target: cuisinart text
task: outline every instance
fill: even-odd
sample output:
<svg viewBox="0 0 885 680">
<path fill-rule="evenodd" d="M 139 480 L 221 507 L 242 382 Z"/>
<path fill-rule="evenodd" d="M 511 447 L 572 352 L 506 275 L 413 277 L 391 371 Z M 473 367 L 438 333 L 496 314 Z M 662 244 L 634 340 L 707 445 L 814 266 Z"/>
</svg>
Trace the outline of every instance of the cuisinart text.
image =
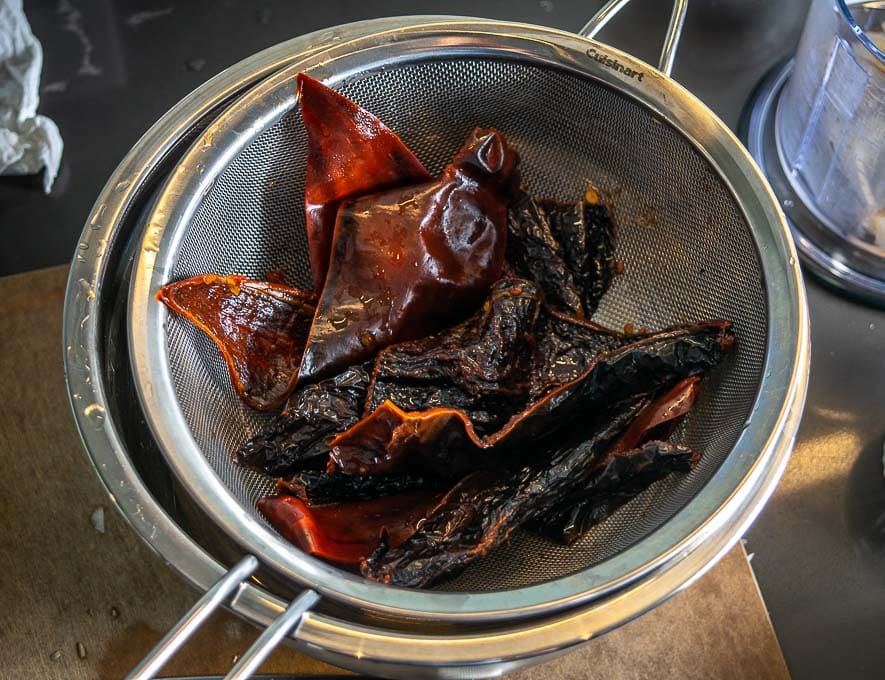
<svg viewBox="0 0 885 680">
<path fill-rule="evenodd" d="M 629 77 L 634 78 L 641 82 L 643 80 L 644 72 L 632 69 L 619 62 L 618 60 L 598 51 L 595 47 L 591 47 L 586 52 L 588 56 L 603 65 L 613 70 L 619 71 Z"/>
</svg>

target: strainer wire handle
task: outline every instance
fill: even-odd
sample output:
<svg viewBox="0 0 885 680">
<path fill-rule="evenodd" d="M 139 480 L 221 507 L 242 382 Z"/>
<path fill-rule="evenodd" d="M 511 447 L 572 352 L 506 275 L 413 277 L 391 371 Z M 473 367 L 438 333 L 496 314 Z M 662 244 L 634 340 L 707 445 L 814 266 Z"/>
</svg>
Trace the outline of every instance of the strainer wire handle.
<svg viewBox="0 0 885 680">
<path fill-rule="evenodd" d="M 674 0 L 673 7 L 657 68 L 669 77 L 672 71 L 678 45 L 684 24 L 688 0 Z M 632 0 L 609 0 L 583 27 L 578 33 L 583 37 L 594 38 L 622 8 Z"/>
<path fill-rule="evenodd" d="M 197 602 L 126 677 L 126 680 L 151 680 L 187 640 L 220 605 L 233 599 L 245 582 L 255 571 L 260 563 L 255 556 L 248 555 L 235 565 L 204 594 Z M 297 597 L 289 606 L 255 641 L 226 677 L 226 679 L 242 680 L 251 676 L 282 638 L 292 630 L 307 610 L 315 604 L 320 596 L 313 591 L 307 590 Z"/>
<path fill-rule="evenodd" d="M 252 676 L 258 669 L 260 665 L 279 643 L 300 621 L 304 613 L 312 607 L 319 599 L 319 594 L 311 590 L 306 590 L 291 602 L 287 609 L 268 626 L 238 661 L 224 680 L 243 680 Z"/>
<path fill-rule="evenodd" d="M 230 597 L 257 568 L 259 563 L 254 556 L 249 555 L 245 557 L 228 571 L 222 578 L 217 581 L 157 644 L 135 668 L 126 676 L 126 680 L 150 680 L 174 655 L 220 604 L 230 599 Z"/>
</svg>

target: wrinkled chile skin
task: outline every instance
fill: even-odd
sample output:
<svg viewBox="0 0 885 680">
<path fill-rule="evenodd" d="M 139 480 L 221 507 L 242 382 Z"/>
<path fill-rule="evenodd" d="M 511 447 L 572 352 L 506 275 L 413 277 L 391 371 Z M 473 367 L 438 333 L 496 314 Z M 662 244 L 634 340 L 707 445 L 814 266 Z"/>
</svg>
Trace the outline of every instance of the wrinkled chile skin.
<svg viewBox="0 0 885 680">
<path fill-rule="evenodd" d="M 392 495 L 411 490 L 437 487 L 438 481 L 416 475 L 378 476 L 344 475 L 339 473 L 315 470 L 306 470 L 295 473 L 291 478 L 278 480 L 278 493 L 294 495 L 304 501 L 309 505 L 356 500 L 369 500 Z"/>
<path fill-rule="evenodd" d="M 332 378 L 297 389 L 291 396 L 286 409 L 263 426 L 260 431 L 241 446 L 234 456 L 238 463 L 255 468 L 269 475 L 279 477 L 289 475 L 298 470 L 326 468 L 329 450 L 329 442 L 336 434 L 356 424 L 361 415 L 370 381 L 369 371 L 366 366 L 353 366 Z"/>
<path fill-rule="evenodd" d="M 542 294 L 536 285 L 523 279 L 505 278 L 496 282 L 482 307 L 465 322 L 435 335 L 394 345 L 381 352 L 375 362 L 364 415 L 372 414 L 385 400 L 406 411 L 421 411 L 442 405 L 461 411 L 469 418 L 478 433 L 487 434 L 498 430 L 522 407 L 530 379 L 531 360 L 536 347 L 534 333 L 542 305 Z"/>
<path fill-rule="evenodd" d="M 329 270 L 300 368 L 299 380 L 302 384 L 331 375 L 347 366 L 364 361 L 392 343 L 428 335 L 468 316 L 476 309 L 502 271 L 506 242 L 506 210 L 519 182 L 518 157 L 499 132 L 476 130 L 437 182 L 396 189 L 344 202 L 338 213 Z"/>
<path fill-rule="evenodd" d="M 361 563 L 361 573 L 367 578 L 389 584 L 408 587 L 421 587 L 431 584 L 445 574 L 466 566 L 506 541 L 518 527 L 552 508 L 558 499 L 585 485 L 594 473 L 593 458 L 603 452 L 636 414 L 641 404 L 635 403 L 619 412 L 610 413 L 596 422 L 590 436 L 575 446 L 553 452 L 549 459 L 512 471 L 482 471 L 471 473 L 453 488 L 428 515 L 415 532 L 399 546 L 382 543 L 372 555 Z"/>
<path fill-rule="evenodd" d="M 609 453 L 595 466 L 600 470 L 587 485 L 573 494 L 559 500 L 553 509 L 535 520 L 532 526 L 548 537 L 566 544 L 571 544 L 594 526 L 641 493 L 652 484 L 673 472 L 690 472 L 700 459 L 699 454 L 683 446 L 659 441 L 647 442 L 636 448 Z"/>
<path fill-rule="evenodd" d="M 560 373 L 559 356 L 535 355 L 536 364 L 529 366 L 529 374 L 542 380 L 543 389 L 533 390 L 539 396 L 529 401 L 498 430 L 485 434 L 478 432 L 469 416 L 461 410 L 444 407 L 436 407 L 421 411 L 406 412 L 389 400 L 331 442 L 330 468 L 349 474 L 385 475 L 406 473 L 456 476 L 474 469 L 496 466 L 521 443 L 546 436 L 581 413 L 592 416 L 614 406 L 639 398 L 651 398 L 660 390 L 688 377 L 702 374 L 720 362 L 734 341 L 730 322 L 711 321 L 639 336 L 615 336 L 610 332 L 592 331 L 616 345 L 578 364 L 580 371 Z M 385 365 L 383 355 L 376 363 L 375 374 L 367 402 L 372 403 L 372 389 L 379 385 L 379 369 Z M 427 346 L 427 368 L 433 369 L 434 347 Z M 583 333 L 594 329 L 577 320 L 572 324 Z M 392 355 L 400 351 L 398 346 L 386 351 Z M 464 370 L 471 370 L 471 364 L 465 361 Z"/>
<path fill-rule="evenodd" d="M 615 272 L 614 247 L 615 226 L 610 211 L 597 192 L 591 189 L 587 191 L 584 201 L 577 203 L 563 203 L 547 199 L 539 199 L 537 203 L 541 213 L 545 218 L 555 239 L 561 244 L 563 259 L 571 272 L 581 297 L 584 315 L 588 318 L 592 317 L 601 299 L 608 289 Z M 593 202 L 586 200 L 586 196 L 593 197 Z"/>
</svg>

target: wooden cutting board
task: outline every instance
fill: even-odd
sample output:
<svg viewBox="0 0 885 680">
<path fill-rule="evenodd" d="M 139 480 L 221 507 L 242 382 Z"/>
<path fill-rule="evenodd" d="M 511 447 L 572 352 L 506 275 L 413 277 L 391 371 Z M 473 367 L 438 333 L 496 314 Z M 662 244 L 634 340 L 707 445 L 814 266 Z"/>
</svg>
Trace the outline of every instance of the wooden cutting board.
<svg viewBox="0 0 885 680">
<path fill-rule="evenodd" d="M 0 537 L 0 673 L 1 677 L 84 680 L 122 677 L 197 598 L 197 594 L 137 537 L 111 503 L 83 451 L 68 404 L 62 369 L 61 319 L 67 267 L 58 267 L 0 279 L 0 321 L 4 343 L 0 358 L 0 385 L 4 390 L 0 415 L 0 515 L 5 525 Z M 694 585 L 650 613 L 560 659 L 512 674 L 515 680 L 551 680 L 659 678 L 786 678 L 790 677 L 746 555 L 739 545 Z M 218 675 L 226 672 L 257 635 L 257 630 L 230 613 L 217 613 L 163 671 L 164 676 Z M 335 675 L 343 672 L 287 648 L 280 648 L 265 662 L 261 673 Z M 90 516 L 101 507 L 104 517 L 104 532 L 97 531 Z"/>
</svg>

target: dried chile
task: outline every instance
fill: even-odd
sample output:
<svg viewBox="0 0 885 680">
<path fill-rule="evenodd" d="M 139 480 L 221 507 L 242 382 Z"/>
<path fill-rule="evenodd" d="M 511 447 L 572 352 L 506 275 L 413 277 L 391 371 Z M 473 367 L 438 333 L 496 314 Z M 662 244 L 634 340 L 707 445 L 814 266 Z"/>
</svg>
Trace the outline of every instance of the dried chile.
<svg viewBox="0 0 885 680">
<path fill-rule="evenodd" d="M 534 352 L 525 373 L 532 379 L 525 392 L 510 394 L 520 409 L 495 431 L 479 431 L 466 411 L 445 406 L 406 412 L 390 399 L 331 442 L 330 469 L 350 474 L 382 475 L 411 473 L 438 476 L 457 476 L 468 470 L 500 464 L 517 444 L 548 434 L 579 413 L 593 415 L 618 403 L 650 396 L 682 379 L 701 374 L 719 363 L 734 341 L 729 321 L 711 321 L 644 335 L 622 336 L 588 323 L 549 314 L 548 323 L 535 325 L 550 337 L 535 337 L 536 346 L 545 348 L 543 352 Z M 375 404 L 374 389 L 382 388 L 383 398 L 408 396 L 406 404 L 425 406 L 466 385 L 460 376 L 473 370 L 470 351 L 463 351 L 463 362 L 449 352 L 444 333 L 425 340 L 393 346 L 381 353 L 376 364 L 367 404 Z M 516 286 L 512 279 L 499 282 L 492 294 L 493 299 L 503 290 L 532 290 L 529 281 Z M 390 378 L 384 373 L 387 366 L 415 369 L 414 375 L 403 369 Z M 469 321 L 454 331 L 460 338 Z M 398 382 L 397 390 L 386 390 L 386 384 Z M 437 347 L 446 363 L 438 361 Z M 477 316 L 481 317 L 488 311 L 485 307 Z"/>
<path fill-rule="evenodd" d="M 356 366 L 347 369 L 335 377 L 296 389 L 290 398 L 286 409 L 270 421 L 237 451 L 236 459 L 239 463 L 253 467 L 273 476 L 287 476 L 298 470 L 324 468 L 327 463 L 330 441 L 334 435 L 355 424 L 360 419 L 370 380 L 367 367 Z"/>
<path fill-rule="evenodd" d="M 444 332 L 418 340 L 395 345 L 380 353 L 375 365 L 372 383 L 364 415 L 372 413 L 385 401 L 389 400 L 405 411 L 421 411 L 436 407 L 459 409 L 469 418 L 477 432 L 485 434 L 498 430 L 523 406 L 530 379 L 529 370 L 535 346 L 534 332 L 541 309 L 542 293 L 534 283 L 520 279 L 502 279 L 494 285 L 483 307 L 466 321 Z"/>
<path fill-rule="evenodd" d="M 652 484 L 673 472 L 690 472 L 701 457 L 689 448 L 676 444 L 658 441 L 649 441 L 634 449 L 611 451 L 600 461 L 593 466 L 600 471 L 594 479 L 579 491 L 561 499 L 552 510 L 535 520 L 536 526 L 543 534 L 570 545 L 594 526 L 605 519 L 620 507 L 644 491 Z"/>
<path fill-rule="evenodd" d="M 365 414 L 369 415 L 385 401 L 390 401 L 404 411 L 419 411 L 441 407 L 458 409 L 469 419 L 478 434 L 487 435 L 499 430 L 530 401 L 537 400 L 556 388 L 581 376 L 596 356 L 638 339 L 580 319 L 570 317 L 543 307 L 543 293 L 534 282 L 516 278 L 504 278 L 494 285 L 485 304 L 472 318 L 448 330 L 419 340 L 397 344 L 381 352 L 376 361 Z"/>
<path fill-rule="evenodd" d="M 339 208 L 329 269 L 304 354 L 299 380 L 308 382 L 334 374 L 349 365 L 363 361 L 392 343 L 428 335 L 470 315 L 482 301 L 502 271 L 506 239 L 506 208 L 518 185 L 518 158 L 500 132 L 476 130 L 437 181 L 348 200 Z"/>
<path fill-rule="evenodd" d="M 578 316 L 584 316 L 581 295 L 568 264 L 564 261 L 562 248 L 552 232 L 549 222 L 532 197 L 526 191 L 522 191 L 508 209 L 507 261 L 516 275 L 534 281 L 545 293 L 547 303 L 553 308 Z"/>
<path fill-rule="evenodd" d="M 565 203 L 544 199 L 538 201 L 538 205 L 548 221 L 550 229 L 562 248 L 563 257 L 581 294 L 583 310 L 586 317 L 590 318 L 596 310 L 601 299 L 608 289 L 615 271 L 614 248 L 614 223 L 609 209 L 597 191 L 591 188 L 585 192 L 583 201 L 576 203 Z"/>
<path fill-rule="evenodd" d="M 645 442 L 653 439 L 666 440 L 681 420 L 691 409 L 700 391 L 700 376 L 692 376 L 681 381 L 666 392 L 654 399 L 636 418 L 613 446 L 610 453 L 615 453 L 636 448 Z"/>
<path fill-rule="evenodd" d="M 300 499 L 291 495 L 268 496 L 259 500 L 257 504 L 259 510 L 282 536 L 309 554 L 343 564 L 354 564 L 372 554 L 380 543 L 382 534 L 390 545 L 397 545 L 414 533 L 417 524 L 439 500 L 439 493 L 421 490 L 365 501 L 355 501 L 325 505 L 308 506 Z"/>
<path fill-rule="evenodd" d="M 593 458 L 606 449 L 635 415 L 639 407 L 637 402 L 597 423 L 595 432 L 576 446 L 555 451 L 547 460 L 509 472 L 486 470 L 471 473 L 455 486 L 426 517 L 416 532 L 398 546 L 382 543 L 372 555 L 361 563 L 361 572 L 367 578 L 398 586 L 419 587 L 429 585 L 445 574 L 464 567 L 506 541 L 514 531 L 526 522 L 551 510 L 560 498 L 604 478 L 607 468 L 600 471 L 592 464 Z"/>
<path fill-rule="evenodd" d="M 291 478 L 278 480 L 278 492 L 295 495 L 309 505 L 357 500 L 367 500 L 392 495 L 411 490 L 436 487 L 436 481 L 416 475 L 380 476 L 347 475 L 316 470 L 305 470 L 295 473 Z"/>
<path fill-rule="evenodd" d="M 673 471 L 688 472 L 699 458 L 676 448 L 661 447 L 653 450 L 639 448 L 649 441 L 666 439 L 692 407 L 700 391 L 700 376 L 694 376 L 681 381 L 654 399 L 643 408 L 605 454 L 609 459 L 631 451 L 638 456 L 625 470 L 633 471 L 619 483 L 607 488 L 597 486 L 580 491 L 567 498 L 561 499 L 555 510 L 536 520 L 534 525 L 546 535 L 569 545 L 621 506 L 643 491 L 654 482 Z"/>
<path fill-rule="evenodd" d="M 244 402 L 257 410 L 269 410 L 281 406 L 294 386 L 308 331 L 314 311 L 315 296 L 311 293 L 277 283 L 256 281 L 238 275 L 222 276 L 215 274 L 206 274 L 166 285 L 157 294 L 157 299 L 193 323 L 211 338 L 218 347 L 227 365 L 235 392 Z"/>
<path fill-rule="evenodd" d="M 308 138 L 308 153 L 305 192 L 306 224 L 309 252 L 315 291 L 319 292 L 325 282 L 338 207 L 344 199 L 378 192 L 390 188 L 429 181 L 431 177 L 421 163 L 393 132 L 377 118 L 348 99 L 301 72 L 296 76 L 301 112 Z"/>
<path fill-rule="evenodd" d="M 638 341 L 651 334 L 624 334 L 585 320 L 576 318 L 549 309 L 540 315 L 535 335 L 537 346 L 536 356 L 529 386 L 529 400 L 534 401 L 540 399 L 564 384 L 580 378 L 592 364 L 598 356 Z"/>
</svg>

